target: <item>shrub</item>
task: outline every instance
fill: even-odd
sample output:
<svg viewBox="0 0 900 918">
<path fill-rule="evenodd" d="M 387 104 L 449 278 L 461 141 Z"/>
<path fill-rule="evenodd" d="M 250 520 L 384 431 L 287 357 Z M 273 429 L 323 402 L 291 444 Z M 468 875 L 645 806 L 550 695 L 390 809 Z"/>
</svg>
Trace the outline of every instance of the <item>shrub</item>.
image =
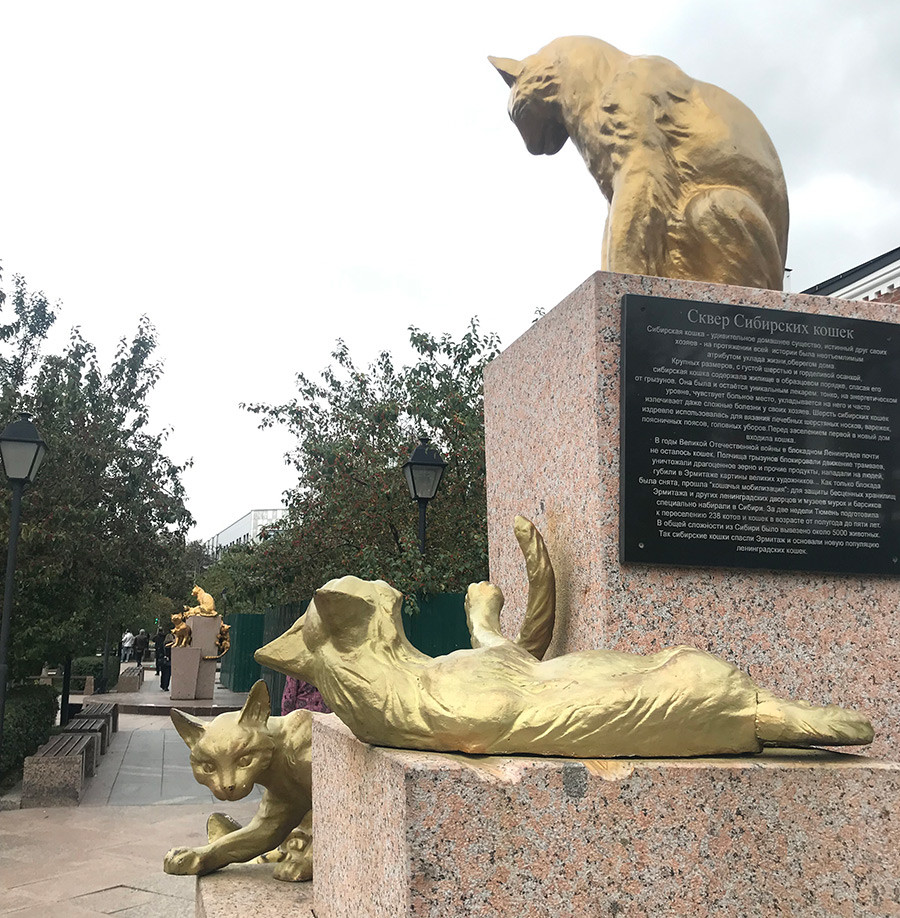
<svg viewBox="0 0 900 918">
<path fill-rule="evenodd" d="M 74 658 L 72 662 L 72 676 L 94 676 L 95 687 L 99 687 L 103 672 L 103 656 L 87 656 Z M 108 690 L 113 688 L 117 684 L 120 663 L 116 654 L 111 654 L 109 661 L 109 683 Z"/>
<path fill-rule="evenodd" d="M 40 745 L 47 741 L 58 710 L 56 691 L 49 685 L 32 685 L 10 689 L 6 700 L 2 742 L 0 753 L 0 777 L 20 767 L 26 757 L 34 753 Z"/>
</svg>

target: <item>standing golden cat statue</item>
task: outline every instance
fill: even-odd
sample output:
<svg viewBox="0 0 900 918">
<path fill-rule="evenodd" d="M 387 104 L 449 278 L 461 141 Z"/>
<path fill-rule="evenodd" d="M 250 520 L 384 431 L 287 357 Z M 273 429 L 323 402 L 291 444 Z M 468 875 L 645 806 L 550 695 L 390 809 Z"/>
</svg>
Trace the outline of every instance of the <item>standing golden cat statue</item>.
<svg viewBox="0 0 900 918">
<path fill-rule="evenodd" d="M 257 783 L 265 788 L 257 814 L 245 828 L 221 812 L 212 814 L 207 822 L 208 844 L 197 848 L 173 848 L 164 858 L 165 873 L 202 876 L 229 864 L 257 859 L 277 863 L 273 875 L 282 880 L 310 880 L 312 868 L 311 712 L 298 709 L 283 717 L 270 716 L 270 697 L 265 683 L 259 680 L 252 688 L 242 711 L 219 714 L 210 724 L 174 708 L 170 713 L 175 727 L 190 749 L 190 761 L 196 781 L 207 786 L 218 799 L 232 801 L 246 797 Z"/>
<path fill-rule="evenodd" d="M 171 616 L 172 626 L 172 631 L 175 638 L 174 647 L 186 647 L 191 645 L 192 639 L 192 630 L 186 620 L 189 607 L 185 606 L 184 611 L 180 613 L 176 613 Z"/>
<path fill-rule="evenodd" d="M 603 41 L 588 36 L 557 39 L 524 60 L 488 58 L 511 88 L 508 111 L 532 154 L 555 154 L 570 137 L 610 205 L 600 258 L 602 270 L 782 290 L 788 229 L 787 191 L 780 162 L 770 138 L 756 117 L 743 103 L 719 87 L 689 77 L 670 60 L 653 56 L 630 56 Z"/>
<path fill-rule="evenodd" d="M 257 662 L 315 684 L 330 707 L 361 741 L 377 745 L 424 750 L 598 758 L 617 757 L 677 757 L 760 752 L 764 745 L 802 746 L 867 744 L 874 738 L 871 724 L 858 713 L 835 706 L 820 707 L 779 698 L 758 686 L 740 669 L 701 650 L 679 645 L 647 656 L 608 650 L 581 651 L 541 662 L 554 623 L 553 573 L 542 539 L 529 520 L 516 519 L 516 535 L 525 557 L 531 586 L 524 631 L 512 642 L 500 633 L 501 590 L 487 581 L 469 586 L 465 608 L 474 649 L 432 658 L 415 649 L 406 638 L 401 620 L 402 594 L 383 581 L 365 581 L 350 576 L 330 581 L 316 593 L 306 612 L 287 632 L 255 653 Z"/>
</svg>

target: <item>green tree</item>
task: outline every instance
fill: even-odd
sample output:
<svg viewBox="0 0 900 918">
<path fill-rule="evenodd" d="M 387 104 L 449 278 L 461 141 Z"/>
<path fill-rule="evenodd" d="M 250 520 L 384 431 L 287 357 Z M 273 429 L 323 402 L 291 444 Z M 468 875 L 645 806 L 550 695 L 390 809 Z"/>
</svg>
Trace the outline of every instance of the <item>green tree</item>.
<svg viewBox="0 0 900 918">
<path fill-rule="evenodd" d="M 397 367 L 385 351 L 365 370 L 356 367 L 345 344 L 339 341 L 330 366 L 315 380 L 298 373 L 296 396 L 282 405 L 253 404 L 244 406 L 261 417 L 261 426 L 283 425 L 297 438 L 288 458 L 298 472 L 298 484 L 288 495 L 289 518 L 270 536 L 232 561 L 235 598 L 257 603 L 305 600 L 328 579 L 350 573 L 367 579 L 384 578 L 410 597 L 463 590 L 469 582 L 487 577 L 487 552 L 482 380 L 485 365 L 498 353 L 498 337 L 481 332 L 474 319 L 459 341 L 410 328 L 410 340 L 416 359 L 408 366 Z M 418 513 L 400 470 L 421 435 L 428 435 L 449 462 L 438 494 L 428 512 L 428 555 L 420 556 L 417 537 Z"/>
<path fill-rule="evenodd" d="M 132 338 L 122 340 L 108 370 L 101 369 L 95 348 L 75 329 L 63 354 L 44 356 L 41 349 L 55 315 L 42 294 L 30 294 L 21 278 L 13 278 L 13 318 L 0 328 L 0 403 L 7 418 L 17 409 L 29 411 L 48 446 L 48 457 L 35 483 L 26 492 L 17 574 L 18 593 L 10 657 L 14 674 L 23 675 L 47 660 L 55 661 L 109 643 L 115 647 L 123 624 L 131 624 L 139 597 L 170 588 L 175 578 L 183 590 L 184 535 L 191 519 L 183 503 L 182 469 L 164 456 L 164 434 L 150 432 L 147 401 L 162 369 L 152 358 L 156 345 L 155 330 L 145 317 Z M 7 506 L 2 506 L 0 525 L 6 525 Z"/>
</svg>

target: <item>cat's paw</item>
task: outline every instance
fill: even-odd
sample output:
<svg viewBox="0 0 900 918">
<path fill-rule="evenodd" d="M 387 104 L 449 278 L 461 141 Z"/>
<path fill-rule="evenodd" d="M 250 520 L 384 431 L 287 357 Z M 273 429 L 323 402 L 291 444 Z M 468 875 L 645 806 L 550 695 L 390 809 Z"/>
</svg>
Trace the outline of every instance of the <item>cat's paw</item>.
<svg viewBox="0 0 900 918">
<path fill-rule="evenodd" d="M 204 872 L 204 861 L 201 852 L 194 848 L 173 848 L 165 855 L 163 867 L 165 873 L 176 875 L 198 875 Z"/>
<path fill-rule="evenodd" d="M 284 858 L 275 868 L 273 874 L 275 879 L 294 882 L 311 880 L 313 872 L 313 857 L 312 838 L 308 831 L 297 828 L 285 841 L 279 848 L 284 854 Z"/>
</svg>

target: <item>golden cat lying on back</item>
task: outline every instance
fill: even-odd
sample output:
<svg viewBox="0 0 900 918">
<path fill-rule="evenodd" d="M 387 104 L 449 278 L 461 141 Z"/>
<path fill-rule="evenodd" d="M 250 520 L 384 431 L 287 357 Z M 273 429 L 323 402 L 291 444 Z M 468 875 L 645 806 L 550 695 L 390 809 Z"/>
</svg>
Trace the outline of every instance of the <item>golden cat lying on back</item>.
<svg viewBox="0 0 900 918">
<path fill-rule="evenodd" d="M 677 646 L 648 656 L 602 650 L 578 652 L 540 663 L 549 638 L 547 631 L 531 654 L 523 637 L 511 642 L 500 633 L 499 615 L 503 600 L 500 590 L 488 582 L 470 585 L 465 606 L 474 648 L 431 659 L 410 646 L 400 622 L 402 595 L 387 584 L 345 577 L 327 583 L 291 629 L 256 653 L 258 662 L 315 684 L 330 707 L 360 739 L 373 744 L 413 749 L 501 754 L 520 753 L 598 758 L 621 756 L 683 756 L 759 752 L 765 743 L 797 746 L 870 743 L 874 732 L 866 719 L 852 711 L 781 700 L 756 686 L 744 672 L 704 651 Z M 517 519 L 517 537 L 526 554 L 534 588 L 535 557 L 549 570 L 543 540 L 527 520 Z M 552 616 L 552 600 L 530 604 L 527 629 Z"/>
</svg>

